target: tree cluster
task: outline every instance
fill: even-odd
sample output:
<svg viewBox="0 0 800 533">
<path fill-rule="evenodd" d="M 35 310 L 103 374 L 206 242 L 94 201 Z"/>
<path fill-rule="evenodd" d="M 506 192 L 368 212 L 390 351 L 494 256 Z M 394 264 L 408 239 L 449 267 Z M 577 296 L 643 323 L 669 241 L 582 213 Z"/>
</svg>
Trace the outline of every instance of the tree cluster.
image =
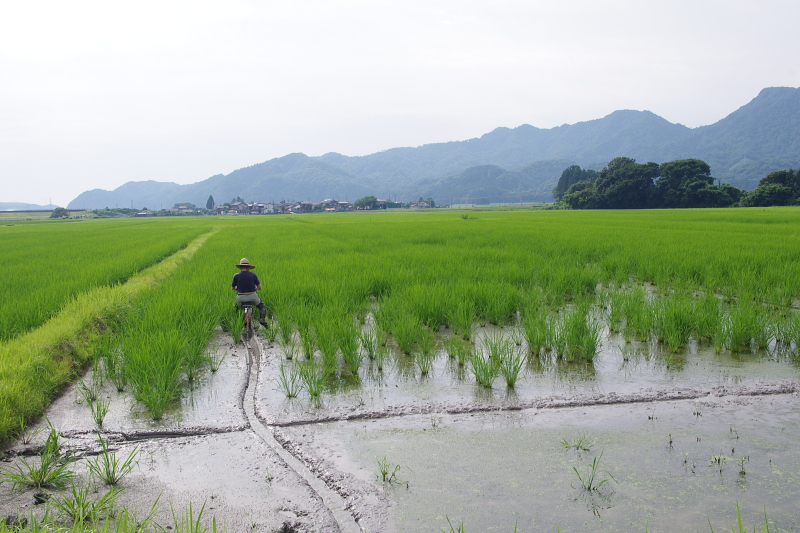
<svg viewBox="0 0 800 533">
<path fill-rule="evenodd" d="M 582 209 L 686 208 L 695 207 L 727 207 L 735 204 L 747 193 L 729 185 L 715 185 L 708 163 L 695 159 L 676 160 L 659 164 L 651 162 L 643 164 L 636 163 L 635 158 L 617 157 L 598 173 L 592 174 L 575 166 L 569 167 L 562 174 L 559 184 L 566 184 L 577 176 L 586 175 L 587 179 L 570 183 L 561 200 L 571 208 Z"/>
<path fill-rule="evenodd" d="M 49 218 L 53 219 L 64 218 L 69 218 L 70 216 L 69 211 L 65 208 L 62 207 L 58 207 L 54 209 Z"/>
<path fill-rule="evenodd" d="M 800 205 L 800 168 L 797 172 L 790 168 L 789 170 L 781 170 L 773 172 L 761 179 L 757 188 L 747 194 L 741 203 L 742 206 L 755 207 L 793 205 Z"/>
<path fill-rule="evenodd" d="M 378 205 L 377 197 L 371 195 L 359 199 L 355 201 L 353 205 L 357 208 L 362 209 L 377 209 Z"/>
</svg>

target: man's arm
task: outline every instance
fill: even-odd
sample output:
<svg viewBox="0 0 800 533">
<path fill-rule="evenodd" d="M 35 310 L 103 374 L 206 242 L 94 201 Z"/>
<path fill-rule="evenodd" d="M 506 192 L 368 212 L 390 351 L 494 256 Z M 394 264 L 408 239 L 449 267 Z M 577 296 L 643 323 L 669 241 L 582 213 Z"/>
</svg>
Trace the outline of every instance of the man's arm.
<svg viewBox="0 0 800 533">
<path fill-rule="evenodd" d="M 256 290 L 262 290 L 262 286 L 261 284 L 257 284 L 256 288 L 258 289 Z"/>
</svg>

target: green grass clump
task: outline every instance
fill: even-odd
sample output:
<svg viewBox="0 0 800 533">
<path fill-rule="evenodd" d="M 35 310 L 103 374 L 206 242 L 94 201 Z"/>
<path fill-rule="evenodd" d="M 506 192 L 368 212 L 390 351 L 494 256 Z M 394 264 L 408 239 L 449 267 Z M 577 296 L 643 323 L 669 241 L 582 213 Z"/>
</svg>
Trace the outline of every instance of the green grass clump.
<svg viewBox="0 0 800 533">
<path fill-rule="evenodd" d="M 405 313 L 396 317 L 394 324 L 394 335 L 399 349 L 406 354 L 411 354 L 422 334 L 422 325 L 416 316 L 409 313 Z"/>
<path fill-rule="evenodd" d="M 451 308 L 447 315 L 448 322 L 452 330 L 454 335 L 462 337 L 465 340 L 470 340 L 474 334 L 476 315 L 474 303 L 470 299 L 462 298 L 457 301 Z"/>
<path fill-rule="evenodd" d="M 304 362 L 299 364 L 300 374 L 304 387 L 310 397 L 313 404 L 318 406 L 321 405 L 321 400 L 323 391 L 329 375 L 329 372 L 326 367 L 313 361 Z"/>
<path fill-rule="evenodd" d="M 286 398 L 294 398 L 298 396 L 303 386 L 303 379 L 301 371 L 297 365 L 293 365 L 289 367 L 286 365 L 281 365 L 277 379 L 277 384 L 278 390 L 284 394 Z"/>
<path fill-rule="evenodd" d="M 557 357 L 570 362 L 581 361 L 592 361 L 600 349 L 602 329 L 601 324 L 591 316 L 589 307 L 584 304 L 563 314 L 555 329 L 555 338 L 553 344 Z"/>
<path fill-rule="evenodd" d="M 490 354 L 486 354 L 478 352 L 472 355 L 470 369 L 478 384 L 486 388 L 492 388 L 494 381 L 500 373 L 500 367 L 499 360 L 492 358 Z"/>
<path fill-rule="evenodd" d="M 37 458 L 30 461 L 24 458 L 20 458 L 20 462 L 13 466 L 7 467 L 0 467 L 0 479 L 4 482 L 8 482 L 17 487 L 53 488 L 62 489 L 74 478 L 74 474 L 69 468 L 72 458 L 61 453 L 58 432 L 50 426 L 47 439 Z"/>
<path fill-rule="evenodd" d="M 108 441 L 98 436 L 102 452 L 94 459 L 87 460 L 87 465 L 91 474 L 99 480 L 108 485 L 114 486 L 119 484 L 122 479 L 130 473 L 137 464 L 136 459 L 138 452 L 138 447 L 133 449 L 133 451 L 123 460 L 117 457 L 116 453 L 110 453 L 108 446 Z"/>
</svg>

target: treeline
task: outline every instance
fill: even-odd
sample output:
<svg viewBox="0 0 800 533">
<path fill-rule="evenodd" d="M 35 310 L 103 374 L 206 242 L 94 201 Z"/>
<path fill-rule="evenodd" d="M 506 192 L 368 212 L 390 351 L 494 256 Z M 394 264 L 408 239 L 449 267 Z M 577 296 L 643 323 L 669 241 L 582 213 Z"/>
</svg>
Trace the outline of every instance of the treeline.
<svg viewBox="0 0 800 533">
<path fill-rule="evenodd" d="M 574 209 L 693 208 L 710 207 L 800 205 L 800 171 L 784 170 L 773 172 L 761 180 L 758 187 L 750 192 L 725 184 L 715 184 L 715 180 L 710 174 L 710 167 L 706 162 L 696 159 L 675 160 L 659 164 L 652 162 L 640 164 L 631 158 L 617 157 L 599 172 L 583 169 L 576 165 L 571 166 L 564 170 L 553 192 L 555 199 Z"/>
</svg>

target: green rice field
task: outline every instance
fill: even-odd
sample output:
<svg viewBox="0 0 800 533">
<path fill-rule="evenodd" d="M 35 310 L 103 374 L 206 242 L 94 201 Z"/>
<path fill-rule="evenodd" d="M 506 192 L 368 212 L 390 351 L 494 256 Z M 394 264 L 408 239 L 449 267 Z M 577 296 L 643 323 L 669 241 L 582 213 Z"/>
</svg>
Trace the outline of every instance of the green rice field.
<svg viewBox="0 0 800 533">
<path fill-rule="evenodd" d="M 473 212 L 467 217 L 455 212 L 399 213 L 363 213 L 297 216 L 81 221 L 0 227 L 3 271 L 0 338 L 7 349 L 13 340 L 16 352 L 32 344 L 20 334 L 31 333 L 81 294 L 118 285 L 135 273 L 186 246 L 194 237 L 214 231 L 190 258 L 165 279 L 127 302 L 124 321 L 111 312 L 45 351 L 60 361 L 101 319 L 110 330 L 83 344 L 78 366 L 98 358 L 130 385 L 135 397 L 159 418 L 204 365 L 203 353 L 217 325 L 240 337 L 241 317 L 233 307 L 229 281 L 239 257 L 247 256 L 258 268 L 273 321 L 267 334 L 290 346 L 288 354 L 319 366 L 319 380 L 346 373 L 357 376 L 364 357 L 374 358 L 389 338 L 398 349 L 417 358 L 420 372 L 425 373 L 431 344 L 447 328 L 455 333 L 449 347 L 462 356 L 480 384 L 503 372 L 511 378 L 522 362 L 501 358 L 499 349 L 475 350 L 474 326 L 520 324 L 528 349 L 524 357 L 552 357 L 569 361 L 591 361 L 599 348 L 601 327 L 622 334 L 628 340 L 653 338 L 675 352 L 693 340 L 708 343 L 718 350 L 745 351 L 781 348 L 794 355 L 800 336 L 800 322 L 793 310 L 800 292 L 800 211 L 792 208 L 720 210 Z M 35 416 L 40 410 L 22 414 L 8 399 L 0 398 L 3 438 L 13 437 L 19 416 Z M 362 331 L 367 315 L 374 317 L 369 335 Z M 15 369 L 3 366 L 3 375 L 13 379 Z"/>
<path fill-rule="evenodd" d="M 0 226 L 3 271 L 0 307 L 0 437 L 7 443 L 42 415 L 52 399 L 90 366 L 155 422 L 176 413 L 186 392 L 220 364 L 209 347 L 221 331 L 241 343 L 243 322 L 229 285 L 241 256 L 256 265 L 270 317 L 258 336 L 277 353 L 275 381 L 256 397 L 271 407 L 278 423 L 314 420 L 314 412 L 377 405 L 399 409 L 422 401 L 475 402 L 489 405 L 532 400 L 554 394 L 633 393 L 644 385 L 682 387 L 735 384 L 744 379 L 794 379 L 800 362 L 800 239 L 800 210 L 793 208 L 623 211 L 457 211 L 340 213 L 291 216 L 216 217 L 59 221 Z M 428 515 L 427 497 L 399 499 L 408 528 Z M 387 454 L 379 442 L 362 444 L 342 438 L 343 446 Z M 415 461 L 417 445 L 413 438 L 401 448 L 405 462 Z M 482 514 L 463 511 L 468 523 L 478 523 Z M 625 438 L 611 431 L 608 442 Z M 719 505 L 732 507 L 726 496 Z"/>
</svg>

